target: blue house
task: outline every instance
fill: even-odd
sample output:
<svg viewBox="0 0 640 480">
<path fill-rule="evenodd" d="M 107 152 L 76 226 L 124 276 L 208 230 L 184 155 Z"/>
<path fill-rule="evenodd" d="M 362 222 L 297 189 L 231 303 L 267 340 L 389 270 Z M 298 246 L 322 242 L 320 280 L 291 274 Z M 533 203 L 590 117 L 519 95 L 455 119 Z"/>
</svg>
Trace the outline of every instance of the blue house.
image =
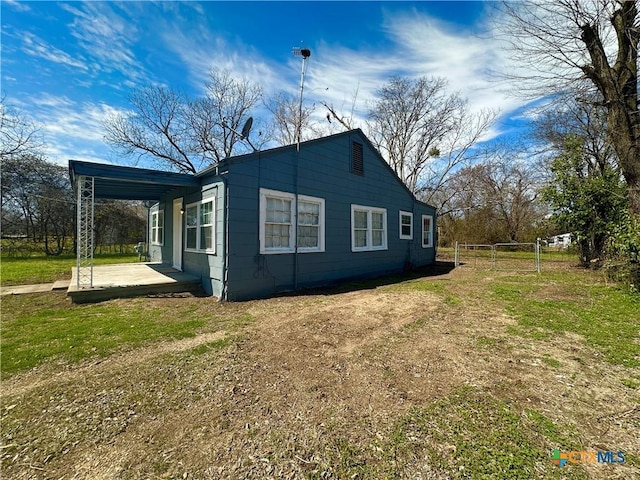
<svg viewBox="0 0 640 480">
<path fill-rule="evenodd" d="M 181 174 L 114 166 L 100 166 L 110 172 L 99 175 L 94 164 L 70 161 L 71 176 L 94 177 L 96 197 L 158 200 L 149 210 L 149 259 L 198 276 L 206 293 L 231 301 L 265 297 L 275 293 L 331 284 L 344 280 L 381 276 L 435 263 L 435 208 L 417 200 L 383 159 L 360 129 L 292 145 L 228 158 L 195 175 Z"/>
</svg>

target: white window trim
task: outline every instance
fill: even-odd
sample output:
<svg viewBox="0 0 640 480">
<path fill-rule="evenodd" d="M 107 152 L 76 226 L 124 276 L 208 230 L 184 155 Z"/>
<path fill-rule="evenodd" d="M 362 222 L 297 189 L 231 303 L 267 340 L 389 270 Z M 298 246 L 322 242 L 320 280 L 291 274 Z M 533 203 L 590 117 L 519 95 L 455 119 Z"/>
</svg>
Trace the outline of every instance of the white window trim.
<svg viewBox="0 0 640 480">
<path fill-rule="evenodd" d="M 164 245 L 164 231 L 165 227 L 164 222 L 164 210 L 157 210 L 151 212 L 150 227 L 151 241 L 150 244 L 160 246 Z M 159 229 L 163 230 L 162 231 L 162 241 L 157 241 Z M 156 227 L 153 227 L 153 218 L 156 217 Z M 162 227 L 159 227 L 159 222 L 161 216 L 162 218 Z"/>
<path fill-rule="evenodd" d="M 413 239 L 413 213 L 411 212 L 404 211 L 400 210 L 399 213 L 399 237 L 400 239 L 411 240 Z M 403 216 L 408 216 L 412 220 L 411 221 L 409 225 L 410 229 L 410 233 L 409 235 L 405 235 L 402 233 L 402 229 L 403 225 L 402 220 Z"/>
<path fill-rule="evenodd" d="M 298 201 L 309 203 L 313 203 L 319 205 L 319 218 L 318 247 L 298 247 L 298 253 L 317 253 L 325 251 L 325 200 L 321 198 L 307 196 L 305 195 L 298 195 Z M 297 207 L 295 210 L 297 216 Z M 298 226 L 297 220 L 295 223 Z"/>
<path fill-rule="evenodd" d="M 259 232 L 260 254 L 271 254 L 294 253 L 295 245 L 294 229 L 295 219 L 295 195 L 290 193 L 260 188 L 260 208 L 259 212 L 260 216 Z M 266 248 L 266 233 L 265 229 L 266 221 L 267 197 L 273 198 L 277 198 L 290 201 L 290 209 L 291 227 L 289 231 L 289 247 Z"/>
<path fill-rule="evenodd" d="M 351 244 L 353 252 L 387 250 L 388 246 L 387 235 L 388 237 L 387 218 L 387 210 L 383 208 L 374 207 L 351 204 Z M 363 211 L 367 212 L 367 246 L 363 247 L 356 247 L 355 232 L 355 211 Z M 382 213 L 383 217 L 383 244 L 380 246 L 372 246 L 372 220 L 371 222 L 372 213 Z"/>
<path fill-rule="evenodd" d="M 280 254 L 295 253 L 296 249 L 297 231 L 297 206 L 296 195 L 291 193 L 262 188 L 260 188 L 259 232 L 259 250 L 260 254 Z M 265 230 L 267 197 L 288 200 L 291 202 L 291 226 L 289 234 L 289 243 L 290 247 L 266 248 L 266 234 Z M 298 200 L 305 202 L 318 204 L 320 206 L 319 213 L 319 243 L 318 247 L 297 247 L 297 253 L 320 253 L 325 251 L 325 199 L 303 195 L 298 195 Z"/>
<path fill-rule="evenodd" d="M 433 246 L 433 239 L 434 225 L 433 216 L 431 215 L 422 215 L 421 222 L 421 227 L 422 235 L 421 239 L 422 247 L 425 248 L 432 248 Z M 424 219 L 429 217 L 430 221 L 429 243 L 427 244 L 424 243 Z"/>
<path fill-rule="evenodd" d="M 197 207 L 197 214 L 196 212 L 197 223 L 195 227 L 196 231 L 196 247 L 200 246 L 201 236 L 201 227 L 206 225 L 200 225 L 201 213 L 200 211 L 202 204 L 212 202 L 212 248 L 208 249 L 190 248 L 186 246 L 187 238 L 187 230 L 188 228 L 186 219 L 184 225 L 184 236 L 185 246 L 184 250 L 187 252 L 215 254 L 216 250 L 216 201 L 215 197 L 208 197 L 196 202 L 190 203 L 185 206 L 185 215 L 188 208 L 195 206 Z"/>
</svg>

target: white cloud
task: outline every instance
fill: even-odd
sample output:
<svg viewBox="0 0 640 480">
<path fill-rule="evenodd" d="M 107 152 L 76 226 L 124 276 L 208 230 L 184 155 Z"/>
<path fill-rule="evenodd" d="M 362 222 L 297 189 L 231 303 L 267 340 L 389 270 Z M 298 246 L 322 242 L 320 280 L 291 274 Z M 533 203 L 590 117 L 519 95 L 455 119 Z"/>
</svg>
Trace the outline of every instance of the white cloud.
<svg viewBox="0 0 640 480">
<path fill-rule="evenodd" d="M 31 9 L 29 5 L 22 1 L 12 0 L 2 0 L 3 8 L 7 6 L 8 6 L 19 12 L 27 12 L 31 11 Z"/>
<path fill-rule="evenodd" d="M 491 75 L 490 68 L 505 61 L 499 41 L 486 25 L 477 26 L 481 33 L 457 30 L 452 26 L 423 14 L 413 12 L 409 14 L 388 15 L 380 32 L 392 40 L 391 48 L 383 51 L 372 48 L 355 50 L 321 41 L 311 46 L 312 52 L 305 82 L 305 102 L 316 103 L 324 101 L 348 113 L 355 107 L 354 112 L 362 125 L 368 104 L 375 96 L 375 92 L 395 74 L 416 78 L 424 75 L 441 76 L 448 79 L 450 90 L 459 92 L 469 99 L 470 107 L 475 111 L 485 108 L 498 109 L 505 113 L 521 106 L 524 102 L 506 94 L 503 85 Z M 176 10 L 172 10 L 169 21 L 164 19 L 158 27 L 163 44 L 189 72 L 189 82 L 194 89 L 203 92 L 211 68 L 215 67 L 231 71 L 234 76 L 247 78 L 261 85 L 267 95 L 283 89 L 295 94 L 299 91 L 300 59 L 291 56 L 285 66 L 263 58 L 257 48 L 237 40 L 233 42 L 218 35 L 203 23 L 189 18 L 190 23 Z"/>
<path fill-rule="evenodd" d="M 70 158 L 95 161 L 99 158 L 103 161 L 112 155 L 109 148 L 103 141 L 105 119 L 123 111 L 103 103 L 84 102 L 79 103 L 65 96 L 56 96 L 47 93 L 27 99 L 31 107 L 30 114 L 35 121 L 40 124 L 45 147 L 44 153 L 52 160 L 57 163 L 64 164 Z"/>
<path fill-rule="evenodd" d="M 84 71 L 89 70 L 84 60 L 85 59 L 78 60 L 67 53 L 57 48 L 50 45 L 35 35 L 29 32 L 25 32 L 20 35 L 22 42 L 22 50 L 29 55 L 45 59 L 52 62 L 80 69 Z"/>
<path fill-rule="evenodd" d="M 102 73 L 116 71 L 124 75 L 124 79 L 108 87 L 130 90 L 151 76 L 138 49 L 145 26 L 153 25 L 157 38 L 156 48 L 162 51 L 163 61 L 183 68 L 189 73 L 185 83 L 202 93 L 212 67 L 230 70 L 234 76 L 247 78 L 261 85 L 267 95 L 283 89 L 299 94 L 300 59 L 290 55 L 285 65 L 262 56 L 258 48 L 237 40 L 229 40 L 208 27 L 202 15 L 183 17 L 184 8 L 202 9 L 202 5 L 187 3 L 136 3 L 88 2 L 61 5 L 73 18 L 68 30 L 82 48 L 82 55 L 75 56 L 47 44 L 33 34 L 24 33 L 24 46 L 33 55 L 88 72 L 75 80 L 76 84 L 96 87 L 92 94 L 99 96 L 96 79 L 106 81 Z M 469 98 L 471 108 L 476 111 L 485 108 L 501 109 L 505 118 L 525 102 L 505 94 L 503 86 L 490 74 L 490 68 L 500 64 L 508 64 L 496 35 L 485 25 L 476 26 L 477 32 L 460 30 L 424 14 L 413 13 L 387 16 L 384 24 L 379 26 L 380 35 L 391 39 L 390 45 L 383 50 L 376 46 L 354 49 L 321 40 L 308 46 L 312 49 L 305 84 L 305 103 L 329 102 L 340 114 L 349 115 L 354 106 L 355 126 L 363 126 L 368 105 L 375 97 L 375 92 L 395 74 L 415 78 L 423 75 L 447 77 L 451 90 Z M 35 119 L 43 123 L 52 158 L 62 162 L 70 158 L 99 159 L 111 155 L 103 140 L 105 115 L 119 111 L 103 102 L 82 102 L 49 93 L 31 100 Z M 495 136 L 502 133 L 497 125 L 487 136 Z M 317 114 L 325 116 L 324 107 L 318 107 Z M 159 71 L 157 81 L 167 81 Z M 111 98 L 106 92 L 103 98 Z"/>
<path fill-rule="evenodd" d="M 162 38 L 166 48 L 173 52 L 190 74 L 190 83 L 195 90 L 203 92 L 210 72 L 213 67 L 231 72 L 236 78 L 245 78 L 255 82 L 263 87 L 267 92 L 280 82 L 274 68 L 261 58 L 255 48 L 241 43 L 231 44 L 223 38 L 216 35 L 202 25 L 186 25 L 175 22 L 162 29 Z"/>
<path fill-rule="evenodd" d="M 449 82 L 450 90 L 459 92 L 468 99 L 473 110 L 490 108 L 509 111 L 520 106 L 523 102 L 507 95 L 501 82 L 491 73 L 491 69 L 507 62 L 501 42 L 491 30 L 477 31 L 462 31 L 433 18 L 424 15 L 413 14 L 388 19 L 386 29 L 398 46 L 398 55 L 415 75 L 429 75 L 445 77 Z"/>
<path fill-rule="evenodd" d="M 133 79 L 138 79 L 144 76 L 144 72 L 136 58 L 133 47 L 138 37 L 136 23 L 126 18 L 126 13 L 116 12 L 117 4 L 109 2 L 86 2 L 81 4 L 76 8 L 75 4 L 62 4 L 61 8 L 74 15 L 74 20 L 69 26 L 71 35 L 78 40 L 78 45 L 84 50 L 87 55 L 96 60 L 94 64 L 95 69 L 105 71 L 119 71 L 127 77 Z"/>
<path fill-rule="evenodd" d="M 503 84 L 491 72 L 491 68 L 507 63 L 500 42 L 490 29 L 483 25 L 477 26 L 478 32 L 460 30 L 431 17 L 414 12 L 410 14 L 388 15 L 381 31 L 392 40 L 391 47 L 384 51 L 369 49 L 351 49 L 319 42 L 312 50 L 305 89 L 305 102 L 324 101 L 334 106 L 339 113 L 349 115 L 355 98 L 355 126 L 363 126 L 367 107 L 374 98 L 376 90 L 385 84 L 394 75 L 416 78 L 423 76 L 443 77 L 447 79 L 450 91 L 459 93 L 469 100 L 470 111 L 477 112 L 484 109 L 498 110 L 505 116 L 524 105 L 525 101 L 508 95 Z M 500 135 L 501 129 L 495 125 L 485 136 L 485 140 Z M 299 63 L 292 62 L 290 66 L 300 69 Z"/>
</svg>

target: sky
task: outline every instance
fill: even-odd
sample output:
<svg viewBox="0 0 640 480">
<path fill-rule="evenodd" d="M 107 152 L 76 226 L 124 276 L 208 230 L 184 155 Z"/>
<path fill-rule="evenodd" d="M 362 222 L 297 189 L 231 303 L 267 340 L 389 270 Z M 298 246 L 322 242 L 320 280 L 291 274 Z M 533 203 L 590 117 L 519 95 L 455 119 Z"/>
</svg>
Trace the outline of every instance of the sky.
<svg viewBox="0 0 640 480">
<path fill-rule="evenodd" d="M 63 165 L 70 159 L 123 164 L 128 161 L 104 142 L 104 121 L 110 115 L 131 111 L 129 96 L 136 88 L 148 85 L 167 86 L 193 97 L 202 96 L 210 69 L 215 67 L 257 82 L 268 96 L 280 91 L 299 92 L 301 59 L 292 54 L 293 46 L 311 49 L 305 80 L 304 104 L 327 102 L 339 111 L 350 111 L 353 105 L 357 119 L 362 121 L 376 91 L 394 75 L 416 78 L 424 75 L 446 77 L 450 90 L 467 98 L 473 111 L 489 108 L 500 110 L 500 118 L 485 140 L 512 133 L 526 123 L 527 107 L 525 101 L 510 94 L 509 89 L 494 73 L 510 66 L 492 26 L 491 15 L 494 10 L 492 2 L 434 1 L 410 2 L 272 2 L 24 2 L 1 0 L 1 88 L 5 103 L 39 124 L 46 157 Z"/>
</svg>

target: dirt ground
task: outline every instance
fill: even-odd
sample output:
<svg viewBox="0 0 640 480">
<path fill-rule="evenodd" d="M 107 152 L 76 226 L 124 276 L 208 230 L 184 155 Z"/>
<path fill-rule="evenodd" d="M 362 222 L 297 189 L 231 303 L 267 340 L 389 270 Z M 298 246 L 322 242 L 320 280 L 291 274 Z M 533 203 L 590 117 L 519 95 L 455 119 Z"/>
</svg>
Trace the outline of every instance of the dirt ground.
<svg viewBox="0 0 640 480">
<path fill-rule="evenodd" d="M 336 463 L 351 461 L 340 444 L 376 449 L 376 439 L 388 437 L 396 421 L 414 407 L 427 405 L 450 394 L 464 384 L 523 408 L 535 409 L 559 425 L 575 427 L 581 447 L 640 453 L 638 394 L 621 383 L 630 371 L 607 363 L 577 335 L 569 334 L 536 342 L 506 333 L 516 322 L 469 285 L 492 281 L 487 276 L 470 281 L 473 270 L 457 269 L 427 279 L 444 285 L 444 289 L 413 289 L 413 282 L 342 291 L 328 291 L 235 304 L 214 304 L 207 298 L 157 298 L 148 300 L 172 309 L 187 302 L 200 305 L 204 302 L 228 314 L 249 313 L 254 320 L 248 324 L 179 341 L 161 343 L 75 366 L 49 365 L 4 381 L 2 407 L 5 436 L 2 448 L 3 478 L 107 479 L 118 478 L 336 478 Z M 588 478 L 640 478 L 640 471 L 630 464 L 607 467 L 596 465 L 585 469 Z M 416 465 L 400 474 L 407 478 L 448 478 Z M 545 357 L 558 360 L 561 370 L 542 361 Z"/>
</svg>

